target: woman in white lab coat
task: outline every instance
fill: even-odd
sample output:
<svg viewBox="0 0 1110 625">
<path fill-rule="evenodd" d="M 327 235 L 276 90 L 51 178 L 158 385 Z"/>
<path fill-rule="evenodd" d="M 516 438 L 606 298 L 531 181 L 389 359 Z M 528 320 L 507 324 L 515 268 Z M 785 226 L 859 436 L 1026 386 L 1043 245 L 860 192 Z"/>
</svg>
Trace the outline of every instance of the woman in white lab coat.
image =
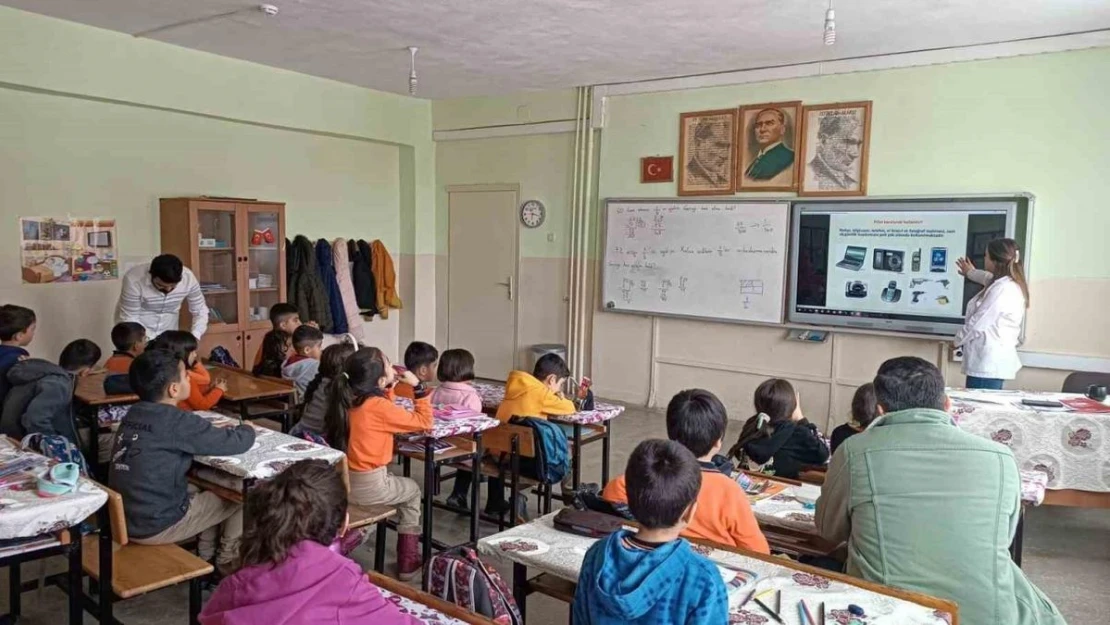
<svg viewBox="0 0 1110 625">
<path fill-rule="evenodd" d="M 976 269 L 968 257 L 957 259 L 958 272 L 969 279 L 986 287 L 968 303 L 965 324 L 955 337 L 955 345 L 963 347 L 963 371 L 966 376 L 966 388 L 1001 389 L 1005 381 L 1014 379 L 1021 365 L 1017 350 L 1021 337 L 1022 324 L 1029 301 L 1029 293 L 1020 259 L 1020 250 L 1013 239 L 995 239 L 988 245 L 984 262 L 985 270 Z"/>
</svg>

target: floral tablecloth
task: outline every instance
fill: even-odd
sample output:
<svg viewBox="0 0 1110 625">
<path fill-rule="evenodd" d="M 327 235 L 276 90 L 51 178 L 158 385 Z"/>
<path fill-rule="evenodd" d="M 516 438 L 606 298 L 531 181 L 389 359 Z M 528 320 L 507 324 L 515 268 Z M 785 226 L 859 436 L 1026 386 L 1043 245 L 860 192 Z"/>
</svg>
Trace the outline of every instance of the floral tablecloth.
<svg viewBox="0 0 1110 625">
<path fill-rule="evenodd" d="M 457 625 L 468 625 L 463 621 L 446 615 L 428 606 L 384 589 L 379 588 L 380 592 L 385 599 L 396 606 L 402 614 L 408 615 L 423 623 L 430 624 Z"/>
<path fill-rule="evenodd" d="M 1049 408 L 1033 408 L 1020 404 L 1023 397 L 1054 400 L 1083 397 L 1075 394 L 1005 391 L 951 390 L 952 415 L 962 429 L 1005 445 L 1012 450 L 1021 469 L 1042 471 L 1048 475 L 1047 487 L 1054 490 L 1069 489 L 1110 493 L 1110 413 L 1081 413 Z"/>
<path fill-rule="evenodd" d="M 432 430 L 399 436 L 399 438 L 414 440 L 428 438 L 437 440 L 454 436 L 466 435 L 491 429 L 499 425 L 498 420 L 485 416 L 457 419 L 435 419 Z"/>
<path fill-rule="evenodd" d="M 81 478 L 75 491 L 67 494 L 51 498 L 39 498 L 34 481 L 27 482 L 26 486 L 14 485 L 0 490 L 0 540 L 27 538 L 60 531 L 78 524 L 94 513 L 107 502 L 107 493 L 90 480 Z M 30 475 L 39 476 L 47 470 L 49 460 L 38 454 L 23 451 L 10 440 L 0 437 L 0 462 L 8 462 L 26 454 L 41 460 L 41 464 L 29 471 Z"/>
<path fill-rule="evenodd" d="M 231 481 L 216 479 L 217 483 L 230 486 L 248 478 L 267 479 L 276 475 L 295 462 L 306 459 L 319 458 L 333 464 L 345 456 L 340 451 L 252 424 L 256 432 L 256 441 L 246 453 L 232 456 L 195 456 L 196 462 L 218 470 L 214 472 L 204 472 L 203 476 L 207 479 L 213 474 L 221 472 L 234 479 Z M 233 427 L 238 425 L 240 420 L 210 411 L 199 411 L 195 413 L 220 427 Z"/>
<path fill-rule="evenodd" d="M 786 625 L 800 625 L 796 607 L 799 600 L 804 598 L 812 611 L 823 602 L 826 610 L 826 622 L 831 625 L 848 623 L 848 605 L 854 604 L 864 608 L 865 618 L 861 620 L 868 625 L 942 625 L 950 622 L 949 615 L 911 602 L 791 568 L 789 562 L 771 563 L 726 551 L 695 545 L 695 549 L 722 568 L 722 576 L 730 570 L 741 569 L 757 574 L 756 587 L 759 593 L 769 590 L 781 590 L 781 617 Z M 525 565 L 566 580 L 577 582 L 584 555 L 595 540 L 557 531 L 553 525 L 554 513 L 534 521 L 480 540 L 477 547 L 482 554 Z M 732 607 L 729 622 L 754 625 L 773 625 L 772 621 L 753 602 L 741 609 Z"/>
<path fill-rule="evenodd" d="M 624 410 L 623 406 L 599 401 L 595 401 L 595 410 L 581 411 L 570 415 L 556 416 L 549 417 L 550 420 L 571 424 L 588 425 L 606 422 L 620 415 Z M 504 398 L 505 388 L 503 384 L 477 381 L 472 383 L 481 398 L 485 410 L 495 412 L 500 405 Z"/>
</svg>

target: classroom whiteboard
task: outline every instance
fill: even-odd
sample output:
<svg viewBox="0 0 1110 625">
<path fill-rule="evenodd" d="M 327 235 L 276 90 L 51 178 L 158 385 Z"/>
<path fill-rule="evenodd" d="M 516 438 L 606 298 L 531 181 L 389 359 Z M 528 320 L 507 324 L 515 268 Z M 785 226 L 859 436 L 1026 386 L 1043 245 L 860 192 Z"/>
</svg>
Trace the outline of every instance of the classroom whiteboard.
<svg viewBox="0 0 1110 625">
<path fill-rule="evenodd" d="M 788 258 L 789 202 L 683 199 L 643 200 L 607 199 L 606 204 L 602 296 L 602 307 L 608 311 L 683 316 L 739 322 L 781 323 L 783 317 L 786 267 Z"/>
</svg>

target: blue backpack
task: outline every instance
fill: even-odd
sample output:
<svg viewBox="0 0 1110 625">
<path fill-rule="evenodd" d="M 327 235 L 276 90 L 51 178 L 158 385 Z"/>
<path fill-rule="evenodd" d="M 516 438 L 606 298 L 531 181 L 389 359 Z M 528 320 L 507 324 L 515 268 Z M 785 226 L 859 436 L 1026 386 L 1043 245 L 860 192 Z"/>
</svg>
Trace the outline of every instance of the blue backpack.
<svg viewBox="0 0 1110 625">
<path fill-rule="evenodd" d="M 558 425 L 547 420 L 531 417 L 517 419 L 515 422 L 530 427 L 537 442 L 536 448 L 537 478 L 545 484 L 558 484 L 570 470 L 569 445 L 564 431 Z"/>
</svg>

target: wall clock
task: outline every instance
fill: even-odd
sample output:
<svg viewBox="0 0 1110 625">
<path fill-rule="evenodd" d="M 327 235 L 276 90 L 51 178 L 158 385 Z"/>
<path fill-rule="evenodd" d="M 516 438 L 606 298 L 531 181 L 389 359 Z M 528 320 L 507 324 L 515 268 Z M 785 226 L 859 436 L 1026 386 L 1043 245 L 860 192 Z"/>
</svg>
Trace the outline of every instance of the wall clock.
<svg viewBox="0 0 1110 625">
<path fill-rule="evenodd" d="M 529 200 L 520 205 L 520 218 L 523 225 L 529 228 L 537 228 L 545 222 L 546 212 L 544 204 L 538 200 Z"/>
</svg>

